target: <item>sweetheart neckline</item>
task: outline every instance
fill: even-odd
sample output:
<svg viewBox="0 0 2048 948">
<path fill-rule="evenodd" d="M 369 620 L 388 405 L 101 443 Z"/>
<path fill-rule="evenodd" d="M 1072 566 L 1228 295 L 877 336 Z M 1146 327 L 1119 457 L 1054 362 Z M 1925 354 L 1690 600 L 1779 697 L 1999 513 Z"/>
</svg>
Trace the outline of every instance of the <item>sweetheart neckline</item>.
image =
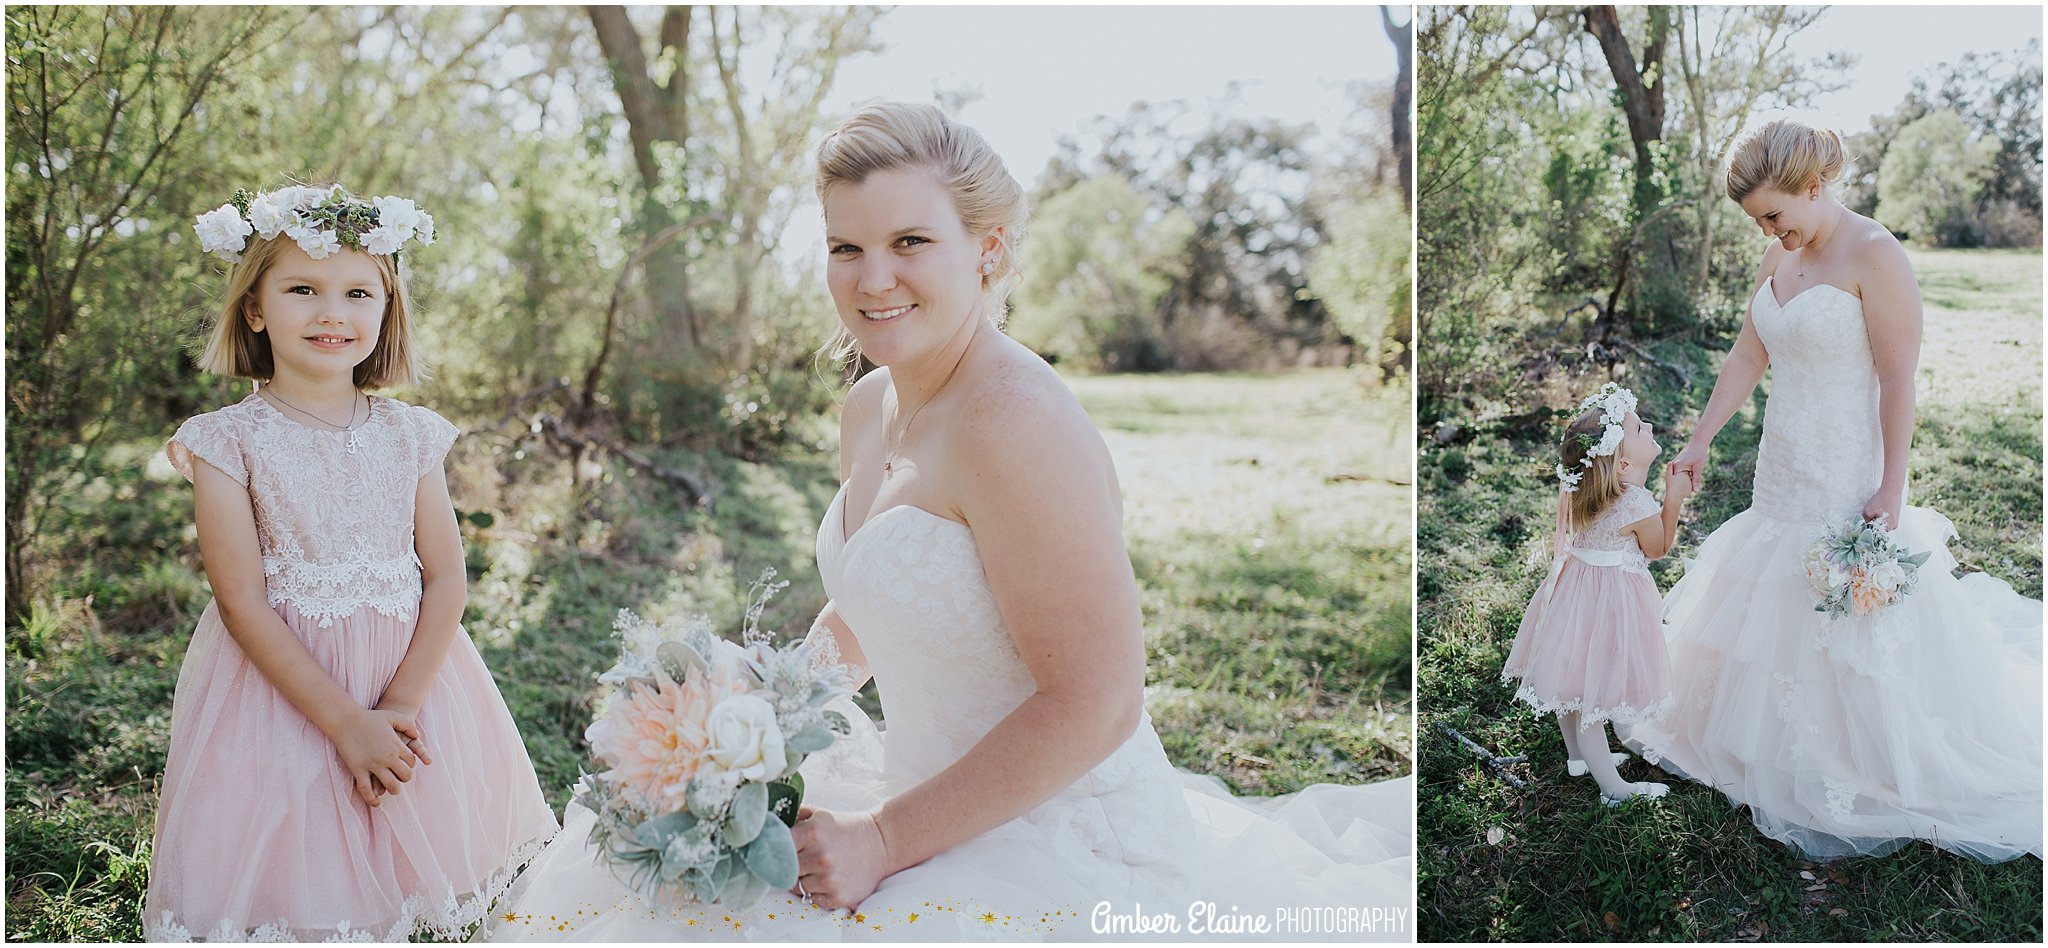
<svg viewBox="0 0 2048 948">
<path fill-rule="evenodd" d="M 967 524 L 911 504 L 895 504 L 871 514 L 862 524 L 849 535 L 846 530 L 844 520 L 844 502 L 848 485 L 843 483 L 828 508 L 828 518 L 840 531 L 841 540 L 839 547 L 842 553 L 851 546 L 854 540 L 867 531 L 870 526 L 889 514 L 906 509 L 924 514 L 929 518 L 970 530 Z"/>
<path fill-rule="evenodd" d="M 1776 296 L 1775 274 L 1766 275 L 1765 285 L 1759 287 L 1759 292 L 1767 294 L 1777 309 L 1782 311 L 1807 294 L 1822 288 L 1833 289 L 1860 302 L 1861 298 L 1852 292 L 1830 283 L 1820 282 L 1796 293 L 1791 299 L 1780 302 Z"/>
</svg>

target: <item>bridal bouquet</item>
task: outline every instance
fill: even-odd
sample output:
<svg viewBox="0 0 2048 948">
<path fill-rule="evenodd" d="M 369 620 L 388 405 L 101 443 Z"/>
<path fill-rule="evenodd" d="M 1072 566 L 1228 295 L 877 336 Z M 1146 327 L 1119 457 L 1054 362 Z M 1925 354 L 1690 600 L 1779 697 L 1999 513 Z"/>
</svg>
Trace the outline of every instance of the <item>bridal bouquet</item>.
<svg viewBox="0 0 2048 948">
<path fill-rule="evenodd" d="M 1928 560 L 1930 552 L 1910 553 L 1885 530 L 1880 520 L 1831 526 L 1807 552 L 1802 563 L 1807 580 L 1820 599 L 1814 610 L 1836 618 L 1848 615 L 1865 616 L 1899 601 L 1917 587 L 1919 567 Z"/>
<path fill-rule="evenodd" d="M 791 833 L 803 792 L 800 763 L 851 731 L 846 717 L 824 706 L 853 692 L 843 665 L 814 663 L 808 642 L 775 648 L 755 625 L 768 597 L 787 583 L 768 585 L 771 571 L 756 588 L 768 587 L 748 609 L 742 645 L 717 637 L 703 617 L 658 625 L 622 609 L 614 625 L 623 647 L 618 663 L 598 679 L 611 688 L 586 735 L 601 771 L 583 776 L 575 800 L 598 817 L 589 841 L 628 887 L 672 903 L 718 903 L 742 910 L 772 890 L 795 885 L 798 861 Z"/>
</svg>

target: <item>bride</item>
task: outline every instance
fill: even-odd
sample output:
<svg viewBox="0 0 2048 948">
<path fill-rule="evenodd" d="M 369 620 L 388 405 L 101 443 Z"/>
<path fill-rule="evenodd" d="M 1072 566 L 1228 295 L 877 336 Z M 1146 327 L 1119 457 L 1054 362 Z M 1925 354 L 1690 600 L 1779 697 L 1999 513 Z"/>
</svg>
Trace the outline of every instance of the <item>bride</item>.
<svg viewBox="0 0 2048 948">
<path fill-rule="evenodd" d="M 1242 800 L 1170 766 L 1144 709 L 1145 653 L 1137 588 L 1121 534 L 1121 501 L 1111 457 L 1091 422 L 1049 366 L 997 328 L 1025 222 L 1025 194 L 980 136 L 929 106 L 882 104 L 861 109 L 821 143 L 816 180 L 827 229 L 827 281 L 848 345 L 880 366 L 850 390 L 842 412 L 841 486 L 821 524 L 815 553 L 830 600 L 811 633 L 862 681 L 873 675 L 887 716 L 885 737 L 848 704 L 859 732 L 806 762 L 807 804 L 794 828 L 800 867 L 796 892 L 772 895 L 748 912 L 657 904 L 623 887 L 586 846 L 591 814 L 571 804 L 563 832 L 523 876 L 491 922 L 494 939 L 673 940 L 682 937 L 925 940 L 1237 935 L 1408 938 L 1412 780 L 1362 787 L 1316 786 L 1287 798 Z"/>
<path fill-rule="evenodd" d="M 1845 161 L 1839 135 L 1783 120 L 1763 125 L 1735 146 L 1726 191 L 1774 242 L 1763 256 L 1749 313 L 1691 440 L 1668 470 L 1699 475 L 1713 437 L 1746 400 L 1770 365 L 1773 378 L 1756 462 L 1752 506 L 1715 529 L 1664 601 L 1675 701 L 1670 711 L 1634 730 L 1628 741 L 1667 770 L 1712 786 L 1749 810 L 1758 830 L 1816 860 L 1887 853 L 1916 838 L 1985 862 L 2042 854 L 2041 603 L 1980 572 L 1957 579 L 1945 544 L 1956 528 L 1935 510 L 1906 505 L 1908 450 L 1915 420 L 1914 381 L 1923 323 L 1919 291 L 1905 251 L 1883 226 L 1844 207 L 1830 189 Z M 1932 551 L 1917 592 L 1871 615 L 1830 620 L 1815 608 L 1800 562 L 1826 524 L 1883 518 L 1909 550 Z"/>
</svg>

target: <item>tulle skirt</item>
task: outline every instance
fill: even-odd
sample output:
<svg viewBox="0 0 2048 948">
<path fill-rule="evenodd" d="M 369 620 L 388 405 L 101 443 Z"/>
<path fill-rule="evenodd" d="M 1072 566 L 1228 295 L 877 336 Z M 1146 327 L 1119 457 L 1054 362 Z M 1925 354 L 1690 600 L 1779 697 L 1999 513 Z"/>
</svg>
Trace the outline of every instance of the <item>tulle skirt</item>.
<svg viewBox="0 0 2048 948">
<path fill-rule="evenodd" d="M 1887 853 L 1917 838 L 1984 862 L 2042 852 L 2041 601 L 2020 597 L 2004 582 L 1977 572 L 1958 580 L 1945 545 L 1955 526 L 1932 509 L 1906 507 L 1898 536 L 1910 551 L 1933 551 L 1915 593 L 1867 617 L 1831 619 L 1813 610 L 1816 598 L 1805 582 L 1800 560 L 1822 532 L 1820 525 L 1779 520 L 1750 509 L 1730 519 L 1710 536 L 1665 601 L 1676 699 L 1670 711 L 1634 730 L 1626 738 L 1666 770 L 1713 786 L 1738 804 L 1747 804 L 1758 830 L 1816 860 Z"/>
<path fill-rule="evenodd" d="M 1516 697 L 1540 713 L 1581 712 L 1585 722 L 1632 722 L 1663 708 L 1670 702 L 1669 668 L 1660 617 L 1661 603 L 1651 577 L 1616 566 L 1595 566 L 1566 554 L 1559 569 L 1540 586 L 1527 609 L 1503 669 L 1503 679 L 1520 681 Z"/>
<path fill-rule="evenodd" d="M 1412 932 L 1412 777 L 1361 786 L 1318 785 L 1283 798 L 1236 798 L 1216 779 L 1175 772 L 1164 770 L 1166 798 L 1146 803 L 1143 813 L 1119 819 L 1119 802 L 1060 796 L 1028 814 L 886 878 L 856 912 L 824 912 L 787 893 L 773 892 L 750 909 L 664 904 L 628 889 L 585 843 L 595 817 L 571 803 L 559 838 L 524 872 L 488 924 L 491 940 L 648 942 L 685 940 L 876 941 L 1095 940 L 1409 940 Z M 882 736 L 848 704 L 857 734 L 805 763 L 807 805 L 831 809 L 868 809 L 908 784 L 880 770 Z M 1191 844 L 1165 843 L 1180 854 L 1172 867 L 1136 872 L 1117 853 L 1162 846 L 1161 837 L 1186 837 Z"/>
<path fill-rule="evenodd" d="M 521 739 L 490 674 L 467 635 L 458 633 L 417 717 L 432 764 L 415 767 L 412 780 L 373 809 L 361 801 L 330 740 L 249 662 L 210 603 L 198 624 L 179 675 L 144 918 L 150 940 L 324 940 L 339 937 L 402 942 L 419 930 L 450 938 L 480 919 L 520 865 L 537 853 L 557 828 Z M 363 610 L 322 630 L 287 605 L 279 611 L 325 670 L 364 708 L 376 703 L 411 642 L 414 620 Z"/>
</svg>

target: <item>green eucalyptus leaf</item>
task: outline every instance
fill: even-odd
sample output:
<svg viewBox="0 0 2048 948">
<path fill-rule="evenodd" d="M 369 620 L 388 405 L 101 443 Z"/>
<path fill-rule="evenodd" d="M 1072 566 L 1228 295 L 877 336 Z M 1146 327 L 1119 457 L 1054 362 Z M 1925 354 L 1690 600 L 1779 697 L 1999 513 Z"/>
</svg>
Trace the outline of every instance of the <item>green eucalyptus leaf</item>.
<svg viewBox="0 0 2048 948">
<path fill-rule="evenodd" d="M 813 724 L 805 727 L 788 737 L 785 743 L 785 749 L 788 753 L 805 755 L 824 750 L 834 742 L 835 735 L 823 725 Z"/>
<path fill-rule="evenodd" d="M 759 835 L 743 851 L 746 865 L 761 881 L 774 888 L 787 889 L 795 884 L 797 877 L 797 855 L 790 828 L 777 820 L 764 821 Z"/>
<path fill-rule="evenodd" d="M 730 809 L 730 815 L 723 826 L 724 839 L 727 846 L 737 848 L 745 846 L 754 840 L 769 817 L 769 787 L 764 784 L 750 782 L 742 786 L 737 793 Z"/>
<path fill-rule="evenodd" d="M 804 789 L 802 774 L 798 773 L 767 785 L 769 796 L 769 810 L 787 826 L 793 826 L 797 819 L 797 814 L 803 798 Z"/>
</svg>

